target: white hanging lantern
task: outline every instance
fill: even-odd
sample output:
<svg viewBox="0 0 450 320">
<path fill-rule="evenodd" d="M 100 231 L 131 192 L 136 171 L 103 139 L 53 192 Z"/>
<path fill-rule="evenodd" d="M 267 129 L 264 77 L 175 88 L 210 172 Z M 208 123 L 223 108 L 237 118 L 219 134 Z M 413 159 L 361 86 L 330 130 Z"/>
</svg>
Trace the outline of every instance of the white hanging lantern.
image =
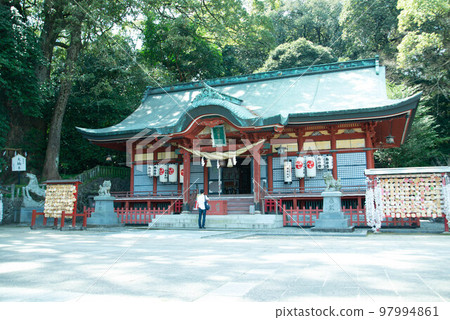
<svg viewBox="0 0 450 320">
<path fill-rule="evenodd" d="M 149 177 L 153 177 L 154 175 L 154 165 L 149 165 L 151 164 L 147 165 L 147 174 Z"/>
<path fill-rule="evenodd" d="M 184 181 L 184 166 L 182 163 L 179 167 L 179 179 L 180 183 L 183 183 Z"/>
<path fill-rule="evenodd" d="M 316 161 L 314 157 L 310 156 L 311 157 L 306 157 L 306 171 L 307 177 L 316 177 Z"/>
<path fill-rule="evenodd" d="M 290 160 L 285 160 L 284 163 L 284 183 L 292 183 L 292 164 Z"/>
<path fill-rule="evenodd" d="M 168 170 L 167 165 L 164 164 L 160 164 L 159 167 L 159 174 L 160 182 L 165 183 L 168 181 Z"/>
<path fill-rule="evenodd" d="M 177 181 L 177 174 L 178 176 L 177 168 L 177 164 L 169 164 L 168 167 L 168 178 L 169 182 L 174 183 L 178 182 Z"/>
<path fill-rule="evenodd" d="M 317 169 L 319 170 L 323 170 L 325 167 L 325 160 L 323 156 L 318 156 L 317 159 Z"/>
<path fill-rule="evenodd" d="M 333 168 L 333 156 L 326 156 L 325 161 L 326 168 L 329 170 L 332 170 Z"/>
<path fill-rule="evenodd" d="M 304 178 L 305 176 L 305 161 L 304 157 L 297 157 L 295 164 L 295 176 L 298 178 Z"/>
</svg>

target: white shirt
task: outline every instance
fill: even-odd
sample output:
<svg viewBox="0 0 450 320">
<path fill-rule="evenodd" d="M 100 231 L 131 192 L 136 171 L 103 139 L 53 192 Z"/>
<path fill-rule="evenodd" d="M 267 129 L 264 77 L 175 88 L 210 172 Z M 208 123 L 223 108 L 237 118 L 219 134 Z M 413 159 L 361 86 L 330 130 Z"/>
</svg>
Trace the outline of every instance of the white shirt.
<svg viewBox="0 0 450 320">
<path fill-rule="evenodd" d="M 201 194 L 197 196 L 197 201 L 199 209 L 205 210 L 205 201 L 208 200 L 209 202 L 209 200 L 208 196 L 204 195 L 205 194 Z"/>
</svg>

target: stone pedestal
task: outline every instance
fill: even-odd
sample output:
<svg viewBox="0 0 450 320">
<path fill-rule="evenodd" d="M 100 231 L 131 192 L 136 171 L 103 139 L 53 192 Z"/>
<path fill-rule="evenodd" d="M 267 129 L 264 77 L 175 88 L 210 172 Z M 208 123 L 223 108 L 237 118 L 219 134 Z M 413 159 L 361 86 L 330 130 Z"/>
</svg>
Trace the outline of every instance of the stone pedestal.
<svg viewBox="0 0 450 320">
<path fill-rule="evenodd" d="M 341 201 L 342 193 L 339 191 L 326 191 L 322 193 L 323 199 L 323 211 L 315 222 L 315 226 L 311 230 L 315 231 L 330 232 L 352 232 L 354 228 L 353 226 L 350 226 L 350 222 L 348 218 L 346 218 L 341 210 Z"/>
<path fill-rule="evenodd" d="M 111 196 L 98 196 L 94 197 L 95 203 L 95 211 L 91 215 L 91 217 L 87 219 L 87 224 L 93 225 L 112 226 L 120 225 L 119 219 L 117 215 L 114 211 L 114 202 L 115 198 Z"/>
</svg>

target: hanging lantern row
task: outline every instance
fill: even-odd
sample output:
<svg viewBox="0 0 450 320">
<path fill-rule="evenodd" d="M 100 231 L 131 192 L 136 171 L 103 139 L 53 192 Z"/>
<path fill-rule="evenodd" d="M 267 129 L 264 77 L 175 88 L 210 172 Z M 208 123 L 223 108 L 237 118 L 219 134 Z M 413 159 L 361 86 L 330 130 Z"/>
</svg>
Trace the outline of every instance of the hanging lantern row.
<svg viewBox="0 0 450 320">
<path fill-rule="evenodd" d="M 309 156 L 303 157 L 301 156 L 296 158 L 295 165 L 295 178 L 301 178 L 308 177 L 312 178 L 317 176 L 317 170 L 321 170 L 325 169 L 332 170 L 333 168 L 333 156 Z M 288 168 L 286 168 L 286 162 L 290 162 L 290 160 L 285 160 L 285 182 L 289 182 Z M 291 175 L 291 183 L 292 181 L 292 173 Z"/>
<path fill-rule="evenodd" d="M 160 164 L 158 165 L 147 165 L 147 175 L 150 177 L 159 177 L 160 183 L 176 183 L 178 182 L 183 183 L 184 174 L 183 165 L 179 165 L 179 171 L 178 168 L 178 164 Z"/>
</svg>

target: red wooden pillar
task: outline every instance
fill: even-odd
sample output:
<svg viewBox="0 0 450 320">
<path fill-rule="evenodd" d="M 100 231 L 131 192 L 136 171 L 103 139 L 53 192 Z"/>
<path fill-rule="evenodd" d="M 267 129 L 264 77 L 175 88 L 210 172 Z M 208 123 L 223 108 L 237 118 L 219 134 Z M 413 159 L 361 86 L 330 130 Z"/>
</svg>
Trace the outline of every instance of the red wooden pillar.
<svg viewBox="0 0 450 320">
<path fill-rule="evenodd" d="M 178 180 L 177 189 L 178 194 L 182 194 L 182 184 L 179 178 L 180 174 L 180 172 L 181 168 L 179 164 L 178 165 L 178 177 L 177 182 Z M 179 162 L 181 160 L 182 162 L 182 157 L 180 154 L 178 157 Z"/>
<path fill-rule="evenodd" d="M 134 193 L 134 168 L 135 150 L 135 144 L 133 143 L 131 143 L 131 154 L 130 171 L 130 192 L 132 196 Z"/>
<path fill-rule="evenodd" d="M 373 133 L 372 130 L 373 130 L 369 125 L 366 126 L 365 135 L 365 142 L 366 154 L 366 158 L 367 168 L 370 169 L 375 168 L 374 161 L 373 146 L 371 137 Z"/>
<path fill-rule="evenodd" d="M 303 149 L 304 140 L 305 140 L 303 136 L 304 134 L 304 130 L 300 130 L 298 131 L 297 132 L 297 144 L 298 154 L 300 154 Z M 299 185 L 300 193 L 304 193 L 305 189 L 305 180 L 304 178 L 300 178 L 299 181 Z"/>
<path fill-rule="evenodd" d="M 370 169 L 375 168 L 374 161 L 372 137 L 375 133 L 372 125 L 368 124 L 366 124 L 365 129 L 365 138 L 366 158 L 367 168 Z"/>
<path fill-rule="evenodd" d="M 268 164 L 268 174 L 267 172 L 268 180 L 268 192 L 271 193 L 273 192 L 273 157 L 272 155 L 268 155 L 267 160 Z"/>
<path fill-rule="evenodd" d="M 260 206 L 261 194 L 261 170 L 260 166 L 261 160 L 261 154 L 260 152 L 261 148 L 259 148 L 253 155 L 253 188 L 254 196 L 255 212 L 261 210 Z"/>
<path fill-rule="evenodd" d="M 448 222 L 447 215 L 443 214 L 444 218 L 444 228 L 445 226 L 444 232 L 449 232 L 449 227 Z M 446 180 L 444 176 L 444 174 L 442 174 L 443 182 L 443 186 L 446 186 Z"/>
<path fill-rule="evenodd" d="M 332 174 L 334 178 L 334 179 L 338 179 L 337 174 L 337 154 L 336 150 L 337 148 L 336 139 L 337 127 L 333 126 L 334 127 L 331 127 L 329 131 L 331 135 L 331 150 L 333 150 L 332 157 L 333 155 L 333 165 Z"/>
<path fill-rule="evenodd" d="M 190 153 L 184 150 L 183 151 L 183 168 L 184 172 L 183 181 L 183 210 L 184 214 L 189 212 L 189 207 L 190 185 L 190 168 L 191 160 Z"/>
<path fill-rule="evenodd" d="M 36 221 L 37 210 L 32 210 L 31 228 L 32 230 L 35 227 Z"/>
<path fill-rule="evenodd" d="M 205 194 L 208 194 L 209 188 L 209 183 L 208 168 L 205 163 L 205 166 L 203 167 L 204 173 L 204 179 L 203 183 L 204 185 L 204 190 Z"/>
</svg>

